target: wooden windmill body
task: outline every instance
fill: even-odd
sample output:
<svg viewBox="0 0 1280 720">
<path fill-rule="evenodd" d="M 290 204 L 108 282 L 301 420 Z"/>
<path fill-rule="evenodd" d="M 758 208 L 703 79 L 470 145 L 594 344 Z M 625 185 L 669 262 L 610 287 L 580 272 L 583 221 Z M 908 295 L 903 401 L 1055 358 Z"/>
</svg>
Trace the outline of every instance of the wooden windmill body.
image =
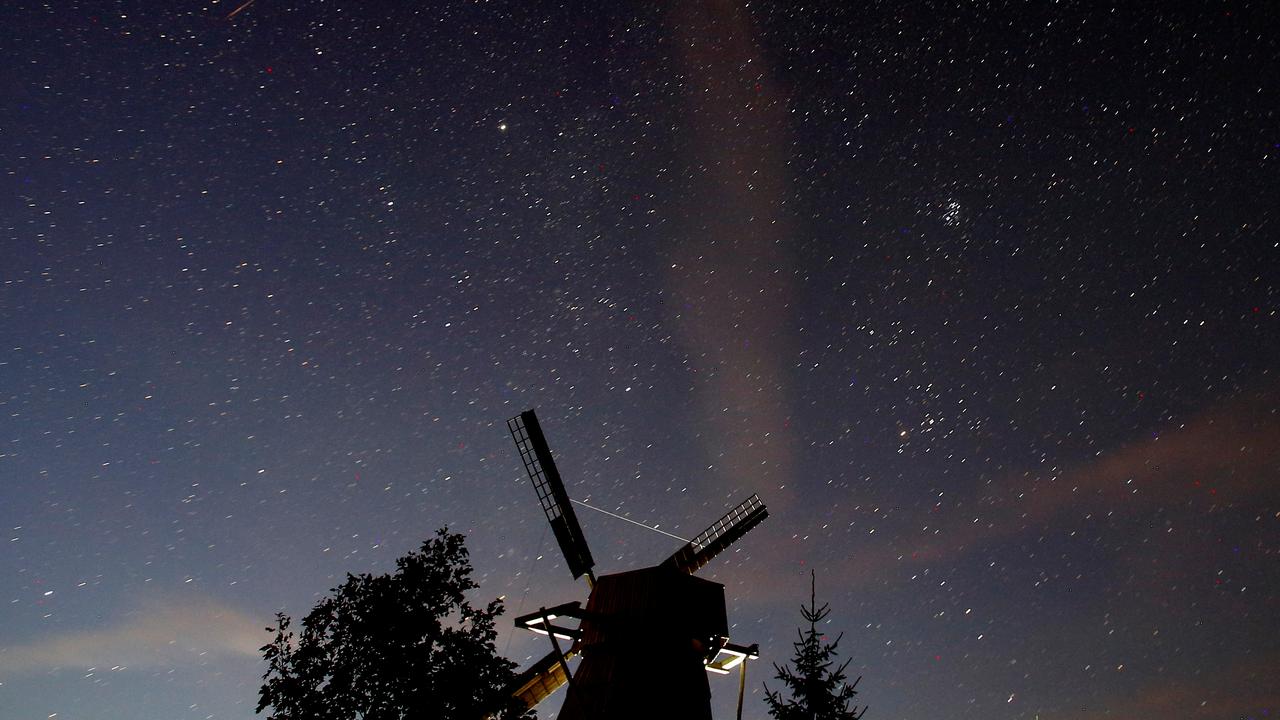
<svg viewBox="0 0 1280 720">
<path fill-rule="evenodd" d="M 766 518 L 769 512 L 754 494 L 660 564 L 648 568 L 594 577 L 590 552 L 533 410 L 507 421 L 544 511 L 575 579 L 586 575 L 591 590 L 585 609 L 576 601 L 515 618 L 516 625 L 550 636 L 554 650 L 522 673 L 512 692 L 531 708 L 562 685 L 570 685 L 558 718 L 562 720 L 653 718 L 711 720 L 708 672 L 722 673 L 756 655 L 756 648 L 730 643 L 723 586 L 692 574 Z M 577 654 L 583 658 L 570 679 L 568 660 Z M 556 622 L 561 617 L 577 618 L 577 628 Z"/>
</svg>

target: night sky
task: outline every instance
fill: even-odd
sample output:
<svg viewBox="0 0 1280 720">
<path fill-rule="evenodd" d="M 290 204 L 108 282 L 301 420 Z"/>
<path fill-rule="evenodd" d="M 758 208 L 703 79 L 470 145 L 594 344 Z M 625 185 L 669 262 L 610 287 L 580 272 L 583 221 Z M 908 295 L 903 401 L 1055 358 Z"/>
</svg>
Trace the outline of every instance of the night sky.
<svg viewBox="0 0 1280 720">
<path fill-rule="evenodd" d="M 0 717 L 17 720 L 252 719 L 262 670 L 258 649 L 277 609 L 300 617 L 348 572 L 384 572 L 442 526 L 467 534 L 482 599 L 507 597 L 498 649 L 521 664 L 550 651 L 545 638 L 510 629 L 510 616 L 587 595 L 565 569 L 504 423 L 535 406 L 573 498 L 688 538 L 754 491 L 771 507 L 771 518 L 699 574 L 726 585 L 733 640 L 762 646 L 749 675 L 745 717 L 766 718 L 761 682 L 790 657 L 812 569 L 818 594 L 872 719 L 1280 718 L 1280 116 L 1280 8 L 1269 2 L 498 3 L 352 1 L 50 2 L 6 1 L 0 38 Z M 665 559 L 681 542 L 578 507 L 600 573 L 637 568 Z M 711 678 L 717 717 L 731 717 L 737 678 Z"/>
</svg>

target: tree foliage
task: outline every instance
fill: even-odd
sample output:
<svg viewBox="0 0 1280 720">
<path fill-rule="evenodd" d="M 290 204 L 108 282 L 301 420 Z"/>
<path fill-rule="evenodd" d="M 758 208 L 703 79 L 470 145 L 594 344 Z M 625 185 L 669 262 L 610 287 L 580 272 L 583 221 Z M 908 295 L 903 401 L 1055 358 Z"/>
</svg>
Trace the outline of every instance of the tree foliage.
<svg viewBox="0 0 1280 720">
<path fill-rule="evenodd" d="M 428 718 L 439 720 L 481 720 L 486 717 L 517 718 L 533 716 L 509 696 L 508 687 L 514 675 L 514 664 L 495 653 L 495 618 L 503 612 L 500 599 L 475 609 L 464 595 L 476 587 L 463 536 L 442 529 L 416 551 L 398 559 L 395 574 L 351 575 L 302 620 L 300 632 L 295 638 L 288 615 L 278 612 L 274 640 L 260 649 L 268 666 L 260 692 L 257 713 L 269 707 L 271 720 L 398 720 Z"/>
<path fill-rule="evenodd" d="M 851 684 L 846 682 L 845 673 L 849 660 L 833 668 L 841 635 L 829 644 L 815 626 L 830 614 L 829 605 L 816 606 L 816 582 L 811 573 L 811 604 L 801 608 L 802 617 L 809 623 L 808 631 L 798 631 L 799 639 L 794 644 L 794 671 L 789 665 L 779 666 L 775 663 L 776 678 L 784 684 L 788 697 L 784 697 L 781 690 L 773 691 L 766 686 L 766 702 L 771 716 L 780 720 L 857 720 L 865 713 L 866 707 L 859 709 L 851 704 L 857 693 L 856 686 L 861 676 Z"/>
</svg>

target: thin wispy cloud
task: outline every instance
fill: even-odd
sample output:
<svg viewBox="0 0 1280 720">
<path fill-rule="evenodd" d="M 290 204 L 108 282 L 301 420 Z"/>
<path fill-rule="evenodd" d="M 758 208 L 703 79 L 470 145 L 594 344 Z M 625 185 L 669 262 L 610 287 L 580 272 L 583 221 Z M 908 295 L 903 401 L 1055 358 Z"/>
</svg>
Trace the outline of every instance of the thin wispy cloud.
<svg viewBox="0 0 1280 720">
<path fill-rule="evenodd" d="M 1004 542 L 1043 533 L 1050 526 L 1070 526 L 1075 519 L 1086 523 L 1088 518 L 1140 519 L 1158 512 L 1182 526 L 1196 524 L 1206 509 L 1260 504 L 1273 484 L 1280 460 L 1280 388 L 1272 388 L 1223 402 L 1158 435 L 1137 437 L 1115 450 L 1049 477 L 1020 471 L 986 485 L 951 508 L 921 516 L 916 537 L 899 536 L 893 544 L 868 543 L 851 551 L 841 564 L 825 568 L 834 577 L 860 578 L 871 587 L 901 575 L 904 568 L 951 563 Z M 766 562 L 780 566 L 794 564 L 795 546 L 782 543 L 754 553 Z M 768 588 L 755 588 L 756 597 L 769 596 Z M 791 593 L 789 587 L 779 586 L 778 593 Z"/>
<path fill-rule="evenodd" d="M 1248 659 L 1233 666 L 1206 673 L 1153 683 L 1136 689 L 1131 696 L 1120 699 L 1109 707 L 1081 711 L 1077 709 L 1043 716 L 1043 720 L 1139 720 L 1175 717 L 1187 720 L 1218 720 L 1222 718 L 1265 718 L 1280 705 L 1280 692 L 1275 691 L 1272 680 L 1280 670 L 1280 657 L 1274 656 Z"/>
<path fill-rule="evenodd" d="M 210 599 L 185 597 L 162 602 L 150 601 L 128 616 L 99 628 L 51 636 L 22 644 L 0 646 L 0 677 L 65 668 L 150 668 L 197 664 L 220 657 L 254 656 L 267 639 L 263 621 Z"/>
<path fill-rule="evenodd" d="M 986 501 L 976 499 L 939 522 L 935 541 L 922 544 L 917 558 L 926 561 L 950 558 L 1004 539 L 1042 530 L 1052 522 L 1095 514 L 1141 518 L 1159 508 L 1179 508 L 1178 512 L 1195 514 L 1197 506 L 1253 503 L 1269 485 L 1280 462 L 1280 418 L 1275 409 L 1280 393 L 1271 388 L 1265 392 L 1234 398 L 1167 432 L 1137 440 L 1051 478 L 1026 475 L 1011 476 L 985 490 Z"/>
</svg>

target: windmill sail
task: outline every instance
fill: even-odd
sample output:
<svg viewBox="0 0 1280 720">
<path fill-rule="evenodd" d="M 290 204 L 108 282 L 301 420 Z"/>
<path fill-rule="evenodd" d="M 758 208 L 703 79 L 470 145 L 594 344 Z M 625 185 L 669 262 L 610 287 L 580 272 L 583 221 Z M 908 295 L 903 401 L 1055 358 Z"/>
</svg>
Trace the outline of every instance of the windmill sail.
<svg viewBox="0 0 1280 720">
<path fill-rule="evenodd" d="M 686 573 L 692 574 L 707 564 L 717 555 L 743 536 L 768 516 L 768 510 L 755 493 L 722 517 L 667 559 L 662 565 L 674 567 Z"/>
<path fill-rule="evenodd" d="M 589 573 L 594 564 L 584 536 L 533 409 L 508 420 L 508 427 L 515 441 L 525 468 L 533 483 L 542 507 L 572 574 L 575 579 Z"/>
<path fill-rule="evenodd" d="M 522 701 L 528 708 L 532 708 L 553 693 L 569 680 L 565 672 L 565 665 L 559 652 L 553 651 L 535 663 L 517 677 L 513 685 L 512 695 Z M 577 653 L 571 649 L 564 656 L 564 662 L 570 659 Z"/>
</svg>

